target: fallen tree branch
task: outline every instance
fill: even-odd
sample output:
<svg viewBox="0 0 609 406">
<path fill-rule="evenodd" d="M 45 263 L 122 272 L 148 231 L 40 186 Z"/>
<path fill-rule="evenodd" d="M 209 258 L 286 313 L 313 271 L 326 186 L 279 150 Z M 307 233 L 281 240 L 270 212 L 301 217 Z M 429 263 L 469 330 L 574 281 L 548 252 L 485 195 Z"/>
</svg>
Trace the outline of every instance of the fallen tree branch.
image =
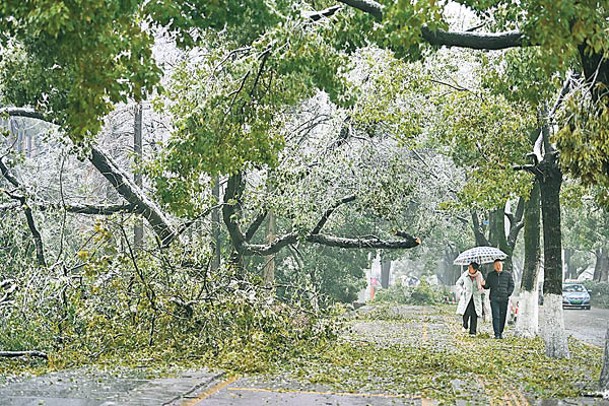
<svg viewBox="0 0 609 406">
<path fill-rule="evenodd" d="M 14 279 L 8 279 L 1 282 L 0 283 L 0 288 L 5 289 L 5 293 L 4 294 L 0 299 L 0 304 L 1 304 L 7 301 L 12 293 L 17 290 L 17 286 L 15 283 Z"/>
<path fill-rule="evenodd" d="M 34 350 L 30 350 L 32 351 L 0 351 L 0 357 L 5 357 L 12 358 L 25 356 L 42 358 L 48 360 L 48 356 L 45 352 Z"/>
<path fill-rule="evenodd" d="M 146 218 L 155 233 L 159 239 L 161 247 L 167 247 L 172 241 L 178 237 L 178 234 L 171 224 L 169 220 L 156 204 L 149 199 L 134 182 L 127 173 L 122 170 L 114 161 L 114 160 L 99 148 L 92 145 L 91 150 L 90 161 L 97 170 L 108 180 L 121 196 L 131 204 L 135 206 L 135 212 Z"/>
<path fill-rule="evenodd" d="M 340 200 L 327 210 L 322 218 L 310 233 L 303 235 L 296 232 L 291 232 L 276 238 L 268 244 L 250 244 L 243 232 L 238 222 L 240 215 L 240 199 L 245 186 L 241 173 L 229 177 L 224 197 L 225 202 L 235 202 L 231 204 L 226 203 L 223 208 L 223 219 L 225 223 L 234 248 L 240 255 L 255 255 L 266 256 L 274 254 L 286 247 L 302 240 L 312 243 L 334 247 L 351 249 L 364 248 L 391 249 L 403 249 L 416 247 L 422 242 L 418 237 L 414 237 L 404 232 L 397 232 L 394 234 L 402 239 L 386 241 L 375 237 L 347 238 L 320 234 L 319 232 L 328 220 L 330 215 L 341 205 L 354 200 L 356 196 L 348 196 Z"/>
</svg>

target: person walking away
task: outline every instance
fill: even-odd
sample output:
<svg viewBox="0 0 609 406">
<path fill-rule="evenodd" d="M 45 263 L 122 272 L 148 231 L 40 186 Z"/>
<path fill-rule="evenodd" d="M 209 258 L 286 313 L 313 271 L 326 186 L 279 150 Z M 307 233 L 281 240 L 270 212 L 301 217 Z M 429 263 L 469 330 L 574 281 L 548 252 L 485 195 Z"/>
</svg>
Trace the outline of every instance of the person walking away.
<svg viewBox="0 0 609 406">
<path fill-rule="evenodd" d="M 468 270 L 463 273 L 455 284 L 461 289 L 460 299 L 457 308 L 457 314 L 463 315 L 463 327 L 466 332 L 469 327 L 469 335 L 475 335 L 477 331 L 477 321 L 478 317 L 482 317 L 482 296 L 484 281 L 482 275 L 479 269 L 479 264 L 475 262 L 471 262 L 468 267 Z"/>
<path fill-rule="evenodd" d="M 490 289 L 490 298 L 494 335 L 495 339 L 502 339 L 505 325 L 509 298 L 512 294 L 514 289 L 514 281 L 511 273 L 507 271 L 503 271 L 503 264 L 500 259 L 496 259 L 493 264 L 494 270 L 489 273 L 483 285 L 484 289 Z"/>
</svg>

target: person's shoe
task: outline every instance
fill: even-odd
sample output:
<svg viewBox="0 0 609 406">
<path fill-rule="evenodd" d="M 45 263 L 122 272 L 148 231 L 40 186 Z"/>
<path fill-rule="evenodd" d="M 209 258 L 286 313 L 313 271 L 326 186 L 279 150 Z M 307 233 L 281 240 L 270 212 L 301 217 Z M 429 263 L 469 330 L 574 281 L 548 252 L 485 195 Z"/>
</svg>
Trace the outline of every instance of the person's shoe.
<svg viewBox="0 0 609 406">
<path fill-rule="evenodd" d="M 476 336 L 476 332 L 469 332 L 469 335 L 472 336 Z"/>
<path fill-rule="evenodd" d="M 462 326 L 462 332 L 467 332 L 468 330 L 468 328 L 464 326 Z"/>
<path fill-rule="evenodd" d="M 494 339 L 501 339 L 501 336 L 500 335 L 496 335 L 495 334 Z"/>
</svg>

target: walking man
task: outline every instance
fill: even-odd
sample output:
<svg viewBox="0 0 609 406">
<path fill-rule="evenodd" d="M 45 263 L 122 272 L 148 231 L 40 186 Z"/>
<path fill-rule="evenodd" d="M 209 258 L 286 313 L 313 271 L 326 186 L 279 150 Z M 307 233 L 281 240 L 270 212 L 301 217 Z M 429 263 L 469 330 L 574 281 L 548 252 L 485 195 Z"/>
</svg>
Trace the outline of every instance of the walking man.
<svg viewBox="0 0 609 406">
<path fill-rule="evenodd" d="M 492 318 L 493 322 L 494 338 L 501 339 L 505 325 L 509 298 L 513 292 L 514 288 L 514 281 L 511 273 L 503 270 L 503 264 L 501 260 L 497 259 L 493 263 L 494 270 L 488 274 L 483 286 L 486 289 L 490 289 L 490 298 Z"/>
</svg>

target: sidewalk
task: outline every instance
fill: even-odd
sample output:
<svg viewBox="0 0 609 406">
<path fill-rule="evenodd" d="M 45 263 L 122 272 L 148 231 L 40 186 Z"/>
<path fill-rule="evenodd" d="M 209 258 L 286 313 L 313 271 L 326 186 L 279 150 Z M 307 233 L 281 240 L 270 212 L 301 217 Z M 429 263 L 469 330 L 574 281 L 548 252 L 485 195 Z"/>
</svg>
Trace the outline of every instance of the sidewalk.
<svg viewBox="0 0 609 406">
<path fill-rule="evenodd" d="M 111 372 L 95 371 L 88 369 L 79 369 L 52 373 L 42 376 L 32 378 L 0 388 L 0 405 L 13 406 L 40 406 L 100 406 L 121 405 L 136 406 L 181 405 L 183 399 L 190 394 L 214 384 L 218 380 L 223 378 L 223 373 L 204 370 L 198 371 L 186 371 L 173 378 L 147 378 L 143 372 L 133 369 L 123 369 Z"/>
</svg>

